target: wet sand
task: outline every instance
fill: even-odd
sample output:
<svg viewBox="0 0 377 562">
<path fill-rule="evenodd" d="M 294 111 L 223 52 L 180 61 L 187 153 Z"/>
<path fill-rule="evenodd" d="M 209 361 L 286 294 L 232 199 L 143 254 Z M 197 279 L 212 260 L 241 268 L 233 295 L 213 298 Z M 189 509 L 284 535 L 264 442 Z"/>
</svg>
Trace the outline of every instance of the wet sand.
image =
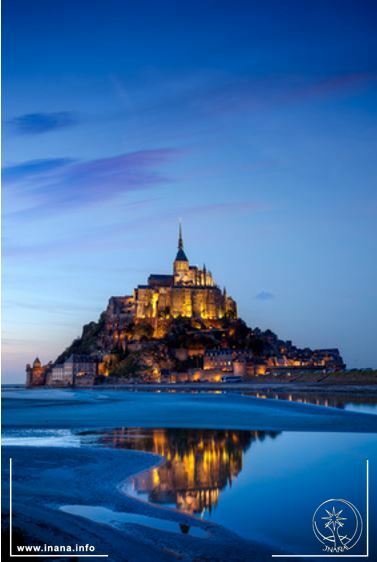
<svg viewBox="0 0 377 562">
<path fill-rule="evenodd" d="M 125 479 L 160 462 L 161 458 L 151 454 L 132 451 L 90 448 L 85 449 L 18 447 L 6 447 L 3 456 L 3 477 L 7 482 L 9 478 L 9 457 L 13 457 L 13 530 L 22 532 L 25 544 L 80 545 L 90 544 L 96 547 L 95 554 L 109 554 L 108 560 L 119 562 L 123 560 L 153 562 L 176 560 L 237 561 L 256 560 L 261 561 L 270 559 L 267 546 L 247 541 L 220 526 L 175 511 L 162 508 L 125 496 L 120 489 Z M 128 523 L 117 527 L 111 525 L 95 523 L 86 518 L 63 512 L 60 508 L 67 505 L 99 506 L 115 511 L 132 513 L 176 522 L 177 532 L 167 532 L 137 524 Z M 9 491 L 4 485 L 3 500 L 3 517 L 7 522 L 9 517 Z M 193 526 L 205 531 L 206 538 L 198 538 L 189 533 Z M 189 527 L 188 534 L 180 532 L 179 524 Z"/>
<path fill-rule="evenodd" d="M 377 416 L 312 405 L 296 403 L 282 400 L 260 399 L 235 393 L 219 394 L 209 394 L 130 392 L 123 390 L 76 390 L 34 389 L 27 391 L 8 391 L 3 393 L 3 426 L 11 428 L 72 428 L 156 427 L 226 429 L 244 429 L 272 431 L 290 430 L 295 431 L 326 431 L 377 432 Z"/>
<path fill-rule="evenodd" d="M 178 512 L 151 505 L 126 496 L 120 490 L 125 479 L 160 462 L 161 458 L 151 454 L 134 451 L 92 448 L 30 447 L 5 447 L 3 457 L 3 475 L 4 479 L 3 508 L 4 520 L 8 523 L 9 493 L 7 486 L 9 475 L 9 457 L 13 457 L 13 505 L 15 533 L 21 532 L 27 544 L 93 544 L 97 553 L 109 554 L 109 560 L 149 561 L 154 562 L 173 560 L 212 561 L 257 561 L 270 560 L 271 552 L 277 552 L 277 548 L 247 541 L 220 526 L 199 520 Z M 259 399 L 234 393 L 224 394 L 183 394 L 94 390 L 61 390 L 36 389 L 28 391 L 4 391 L 3 396 L 3 429 L 23 430 L 28 428 L 77 430 L 122 427 L 165 427 L 234 429 L 351 432 L 377 432 L 377 416 L 279 400 Z M 119 528 L 61 511 L 61 506 L 98 506 L 115 511 L 136 513 L 158 518 L 166 518 L 188 526 L 196 525 L 208 532 L 208 538 L 198 538 L 188 534 L 163 531 L 135 524 L 124 524 Z"/>
</svg>

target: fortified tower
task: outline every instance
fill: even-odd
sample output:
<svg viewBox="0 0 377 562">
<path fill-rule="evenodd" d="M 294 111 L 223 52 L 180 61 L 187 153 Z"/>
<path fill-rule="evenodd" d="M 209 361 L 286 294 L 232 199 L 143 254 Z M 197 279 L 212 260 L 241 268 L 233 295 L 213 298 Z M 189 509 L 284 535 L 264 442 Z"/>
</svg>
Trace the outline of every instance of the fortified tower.
<svg viewBox="0 0 377 562">
<path fill-rule="evenodd" d="M 47 371 L 51 367 L 51 363 L 46 365 L 42 366 L 41 362 L 37 356 L 32 365 L 28 364 L 26 366 L 26 374 L 27 372 L 26 381 L 26 386 L 37 386 L 45 384 L 45 379 Z"/>
</svg>

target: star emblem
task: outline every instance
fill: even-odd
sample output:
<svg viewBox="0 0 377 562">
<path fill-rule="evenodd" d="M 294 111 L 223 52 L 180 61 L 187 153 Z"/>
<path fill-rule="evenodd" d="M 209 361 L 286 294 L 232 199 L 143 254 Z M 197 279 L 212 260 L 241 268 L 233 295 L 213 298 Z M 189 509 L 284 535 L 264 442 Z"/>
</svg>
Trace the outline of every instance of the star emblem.
<svg viewBox="0 0 377 562">
<path fill-rule="evenodd" d="M 324 524 L 326 528 L 331 528 L 334 530 L 338 527 L 343 527 L 344 525 L 343 521 L 348 520 L 346 519 L 348 518 L 340 516 L 344 509 L 342 509 L 337 512 L 336 513 L 335 507 L 334 505 L 331 511 L 330 511 L 326 509 L 327 516 L 322 517 L 322 519 L 328 521 Z"/>
</svg>

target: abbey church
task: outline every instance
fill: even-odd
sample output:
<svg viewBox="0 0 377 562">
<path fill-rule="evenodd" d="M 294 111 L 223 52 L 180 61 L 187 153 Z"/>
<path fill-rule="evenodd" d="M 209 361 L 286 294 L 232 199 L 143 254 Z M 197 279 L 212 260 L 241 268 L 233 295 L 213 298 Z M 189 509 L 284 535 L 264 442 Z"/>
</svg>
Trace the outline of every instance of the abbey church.
<svg viewBox="0 0 377 562">
<path fill-rule="evenodd" d="M 205 266 L 201 269 L 190 264 L 184 249 L 181 225 L 179 226 L 178 251 L 173 264 L 173 270 L 171 274 L 150 274 L 147 285 L 139 285 L 132 296 L 116 297 L 111 298 L 105 315 L 113 320 L 115 315 L 121 321 L 139 321 L 144 320 L 151 323 L 158 338 L 159 320 L 181 317 L 192 318 L 199 318 L 203 320 L 217 320 L 228 317 L 233 319 L 237 317 L 237 307 L 235 301 L 216 285 L 210 271 L 207 271 Z"/>
</svg>

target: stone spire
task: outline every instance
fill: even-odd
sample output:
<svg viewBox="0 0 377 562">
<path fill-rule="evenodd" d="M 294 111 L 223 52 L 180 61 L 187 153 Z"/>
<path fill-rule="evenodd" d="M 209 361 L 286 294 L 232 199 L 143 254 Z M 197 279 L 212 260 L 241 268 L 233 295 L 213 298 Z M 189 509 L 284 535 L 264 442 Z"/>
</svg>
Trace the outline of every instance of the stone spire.
<svg viewBox="0 0 377 562">
<path fill-rule="evenodd" d="M 178 246 L 178 250 L 175 261 L 181 261 L 188 262 L 188 260 L 183 249 L 183 244 L 182 229 L 181 222 L 179 225 L 179 231 Z"/>
<path fill-rule="evenodd" d="M 178 250 L 183 250 L 183 244 L 182 229 L 182 225 L 180 221 L 179 226 L 179 233 L 178 246 Z"/>
</svg>

